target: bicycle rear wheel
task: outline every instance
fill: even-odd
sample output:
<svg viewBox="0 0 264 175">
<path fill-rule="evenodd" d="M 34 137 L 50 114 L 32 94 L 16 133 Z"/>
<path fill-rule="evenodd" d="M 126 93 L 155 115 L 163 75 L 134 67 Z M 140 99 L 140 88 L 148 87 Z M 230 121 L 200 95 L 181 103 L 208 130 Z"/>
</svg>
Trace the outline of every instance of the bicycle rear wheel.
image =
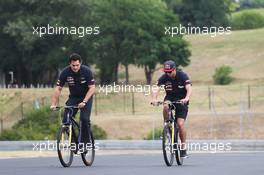
<svg viewBox="0 0 264 175">
<path fill-rule="evenodd" d="M 175 155 L 176 161 L 178 165 L 183 165 L 183 158 L 181 156 L 181 141 L 179 135 L 179 131 L 175 126 L 175 144 L 176 142 L 175 149 Z"/>
<path fill-rule="evenodd" d="M 164 126 L 163 133 L 162 145 L 164 160 L 167 166 L 171 166 L 173 163 L 174 157 L 173 153 L 174 155 L 173 147 L 171 143 L 172 143 L 171 132 L 171 130 L 168 124 Z"/>
<path fill-rule="evenodd" d="M 86 146 L 88 147 L 84 153 L 81 153 L 82 160 L 85 165 L 87 166 L 91 166 L 93 163 L 95 156 L 95 151 L 94 140 L 92 132 L 90 130 L 90 144 Z"/>
<path fill-rule="evenodd" d="M 57 151 L 60 162 L 64 167 L 68 167 L 72 164 L 73 158 L 73 153 L 71 149 L 71 141 L 69 141 L 69 127 L 61 127 L 58 132 L 57 137 Z"/>
</svg>

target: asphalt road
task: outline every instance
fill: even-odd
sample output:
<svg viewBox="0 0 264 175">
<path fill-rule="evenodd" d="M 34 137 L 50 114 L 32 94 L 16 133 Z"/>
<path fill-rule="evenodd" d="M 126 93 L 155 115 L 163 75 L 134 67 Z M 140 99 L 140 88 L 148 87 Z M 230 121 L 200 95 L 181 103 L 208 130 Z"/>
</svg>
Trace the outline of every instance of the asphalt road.
<svg viewBox="0 0 264 175">
<path fill-rule="evenodd" d="M 196 175 L 218 175 L 222 174 L 243 175 L 247 175 L 251 174 L 256 175 L 264 175 L 264 152 L 260 153 L 232 153 L 224 154 L 226 153 L 216 154 L 194 154 L 190 155 L 190 158 L 186 159 L 183 166 L 178 166 L 166 167 L 163 160 L 162 154 L 130 155 L 97 155 L 93 167 L 85 167 L 82 162 L 80 157 L 75 156 L 72 166 L 69 168 L 64 168 L 61 166 L 57 157 L 22 158 L 0 159 L 0 175 L 30 175 L 28 174 L 36 175 L 66 175 L 70 174 L 79 175 L 120 175 L 118 174 L 127 175 L 162 175 L 169 174 Z"/>
</svg>

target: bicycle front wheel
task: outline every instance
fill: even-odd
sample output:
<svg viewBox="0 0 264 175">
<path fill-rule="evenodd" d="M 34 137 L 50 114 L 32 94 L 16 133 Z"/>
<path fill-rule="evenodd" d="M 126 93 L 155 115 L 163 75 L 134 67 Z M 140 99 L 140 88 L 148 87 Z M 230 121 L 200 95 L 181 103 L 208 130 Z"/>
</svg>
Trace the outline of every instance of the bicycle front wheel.
<svg viewBox="0 0 264 175">
<path fill-rule="evenodd" d="M 71 149 L 71 143 L 69 135 L 69 127 L 61 127 L 58 132 L 57 137 L 57 151 L 60 162 L 64 167 L 68 167 L 72 164 L 73 158 L 73 153 Z"/>
<path fill-rule="evenodd" d="M 167 166 L 171 166 L 173 163 L 174 157 L 173 153 L 174 154 L 172 143 L 171 133 L 171 129 L 170 129 L 169 125 L 165 125 L 163 131 L 162 147 L 163 151 L 164 160 Z"/>
<path fill-rule="evenodd" d="M 175 136 L 175 141 L 176 145 L 175 146 L 175 155 L 176 161 L 178 165 L 183 165 L 183 158 L 181 156 L 181 141 L 179 135 L 179 131 L 180 130 L 176 129 Z"/>
<path fill-rule="evenodd" d="M 85 165 L 87 166 L 91 166 L 93 163 L 95 156 L 95 147 L 94 140 L 92 132 L 90 132 L 90 140 L 89 138 L 90 143 L 87 145 L 86 145 L 87 147 L 84 153 L 81 153 L 82 160 Z"/>
</svg>

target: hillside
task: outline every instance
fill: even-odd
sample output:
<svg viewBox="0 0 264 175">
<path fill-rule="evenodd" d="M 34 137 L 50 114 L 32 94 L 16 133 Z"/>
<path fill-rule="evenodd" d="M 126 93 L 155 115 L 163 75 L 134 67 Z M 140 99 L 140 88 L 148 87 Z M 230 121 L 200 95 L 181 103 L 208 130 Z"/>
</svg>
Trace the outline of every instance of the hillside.
<svg viewBox="0 0 264 175">
<path fill-rule="evenodd" d="M 264 29 L 258 29 L 256 30 L 232 31 L 231 35 L 219 35 L 213 38 L 209 35 L 193 35 L 185 36 L 185 39 L 190 42 L 190 46 L 192 53 L 191 60 L 191 64 L 183 69 L 189 74 L 193 82 L 197 84 L 212 84 L 212 77 L 214 73 L 216 67 L 223 65 L 223 64 L 231 66 L 233 69 L 233 73 L 232 75 L 235 79 L 235 83 L 255 84 L 264 83 L 264 48 L 263 50 L 264 42 Z M 145 82 L 144 72 L 142 68 L 137 68 L 133 66 L 130 66 L 130 80 L 133 82 Z M 161 73 L 159 70 L 155 72 L 153 81 L 158 78 Z"/>
<path fill-rule="evenodd" d="M 191 43 L 192 55 L 191 59 L 192 61 L 190 65 L 185 70 L 191 74 L 193 81 L 212 81 L 212 76 L 214 73 L 215 68 L 223 64 L 230 65 L 234 69 L 233 75 L 237 80 L 238 82 L 249 83 L 264 82 L 264 52 L 263 48 L 264 42 L 263 35 L 264 37 L 264 29 L 260 29 L 256 30 L 238 31 L 233 31 L 231 35 L 223 36 L 219 36 L 212 38 L 209 36 L 187 36 L 186 39 Z"/>
</svg>

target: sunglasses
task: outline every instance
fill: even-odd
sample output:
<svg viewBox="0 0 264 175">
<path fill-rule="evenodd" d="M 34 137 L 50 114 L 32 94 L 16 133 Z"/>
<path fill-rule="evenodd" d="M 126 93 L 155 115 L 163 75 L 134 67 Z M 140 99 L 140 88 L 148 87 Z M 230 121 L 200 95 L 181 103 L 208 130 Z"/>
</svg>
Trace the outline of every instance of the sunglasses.
<svg viewBox="0 0 264 175">
<path fill-rule="evenodd" d="M 167 74 L 171 74 L 173 72 L 171 71 L 169 72 L 164 72 Z"/>
</svg>

